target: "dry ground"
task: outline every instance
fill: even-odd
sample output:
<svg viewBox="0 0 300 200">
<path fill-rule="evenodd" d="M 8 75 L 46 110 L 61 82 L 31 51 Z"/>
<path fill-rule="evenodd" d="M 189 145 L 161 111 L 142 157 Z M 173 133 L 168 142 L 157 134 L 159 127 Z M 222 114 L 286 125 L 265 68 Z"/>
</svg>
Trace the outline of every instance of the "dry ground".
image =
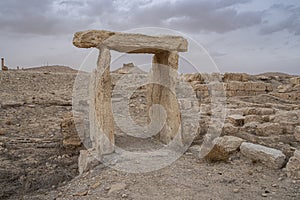
<svg viewBox="0 0 300 200">
<path fill-rule="evenodd" d="M 291 180 L 286 177 L 284 170 L 272 170 L 258 163 L 253 163 L 237 153 L 231 157 L 231 161 L 227 163 L 208 163 L 195 158 L 193 154 L 188 151 L 174 163 L 160 170 L 142 174 L 131 174 L 115 170 L 101 164 L 93 170 L 78 177 L 77 166 L 78 152 L 65 150 L 61 145 L 62 137 L 60 130 L 60 123 L 64 114 L 71 111 L 71 99 L 72 89 L 76 73 L 72 70 L 67 69 L 57 72 L 42 68 L 37 70 L 0 72 L 0 99 L 1 105 L 0 116 L 0 199 L 215 199 L 300 199 L 300 182 Z M 125 135 L 117 137 L 116 144 L 124 148 L 133 149 L 150 146 L 157 141 L 133 139 Z"/>
</svg>

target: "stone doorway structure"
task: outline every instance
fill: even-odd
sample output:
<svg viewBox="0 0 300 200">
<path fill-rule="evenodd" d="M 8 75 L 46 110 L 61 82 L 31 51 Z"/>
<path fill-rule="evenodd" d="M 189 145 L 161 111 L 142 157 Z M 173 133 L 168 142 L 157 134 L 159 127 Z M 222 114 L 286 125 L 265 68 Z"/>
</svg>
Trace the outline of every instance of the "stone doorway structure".
<svg viewBox="0 0 300 200">
<path fill-rule="evenodd" d="M 159 137 L 162 142 L 166 144 L 173 140 L 180 129 L 181 119 L 180 111 L 176 97 L 175 88 L 177 76 L 179 52 L 186 52 L 189 44 L 185 38 L 178 36 L 151 36 L 139 34 L 113 32 L 101 30 L 90 30 L 75 33 L 73 40 L 74 47 L 83 48 L 96 48 L 100 51 L 97 63 L 97 67 L 92 73 L 90 87 L 90 136 L 93 148 L 96 152 L 97 159 L 101 159 L 103 154 L 109 154 L 114 152 L 115 141 L 114 134 L 114 119 L 112 110 L 110 65 L 111 59 L 110 49 L 124 53 L 131 53 L 154 54 L 152 64 L 152 73 L 150 76 L 150 82 L 161 83 L 163 84 L 151 84 L 147 85 L 147 100 L 148 108 L 155 104 L 161 105 L 165 109 L 165 113 L 150 110 L 149 116 L 151 116 L 152 123 L 161 123 L 162 119 L 166 119 L 159 133 Z"/>
</svg>

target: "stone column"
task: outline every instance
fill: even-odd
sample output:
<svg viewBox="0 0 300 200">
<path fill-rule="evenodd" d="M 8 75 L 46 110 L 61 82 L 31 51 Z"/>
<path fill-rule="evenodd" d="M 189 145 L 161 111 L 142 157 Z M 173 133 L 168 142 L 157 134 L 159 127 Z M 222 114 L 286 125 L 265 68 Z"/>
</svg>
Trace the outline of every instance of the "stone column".
<svg viewBox="0 0 300 200">
<path fill-rule="evenodd" d="M 114 122 L 112 110 L 111 91 L 110 63 L 111 59 L 110 50 L 104 46 L 99 47 L 100 52 L 97 64 L 97 69 L 93 73 L 91 79 L 90 98 L 91 96 L 90 109 L 90 136 L 93 143 L 93 146 L 96 150 L 98 156 L 105 154 L 109 154 L 114 152 Z"/>
<path fill-rule="evenodd" d="M 3 70 L 5 65 L 4 64 L 4 58 L 1 58 L 1 69 Z"/>
<path fill-rule="evenodd" d="M 156 53 L 153 58 L 152 67 L 152 71 L 150 75 L 150 82 L 159 83 L 161 84 L 149 84 L 147 88 L 147 97 L 148 109 L 151 105 L 156 104 L 160 105 L 165 109 L 166 115 L 166 121 L 162 129 L 159 133 L 159 137 L 162 142 L 166 144 L 173 140 L 173 139 L 179 132 L 181 120 L 179 105 L 176 97 L 175 88 L 177 80 L 178 60 L 178 52 L 169 52 L 165 51 L 165 52 Z M 154 113 L 149 113 L 149 115 L 153 114 L 154 115 L 152 119 L 160 121 L 163 117 L 163 112 L 156 112 Z"/>
</svg>

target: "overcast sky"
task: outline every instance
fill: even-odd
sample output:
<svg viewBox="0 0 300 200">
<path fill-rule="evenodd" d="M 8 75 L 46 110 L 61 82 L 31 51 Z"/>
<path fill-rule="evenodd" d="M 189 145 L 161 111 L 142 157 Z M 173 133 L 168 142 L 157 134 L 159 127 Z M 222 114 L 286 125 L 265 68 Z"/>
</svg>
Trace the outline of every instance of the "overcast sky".
<svg viewBox="0 0 300 200">
<path fill-rule="evenodd" d="M 0 56 L 5 57 L 7 66 L 11 68 L 18 66 L 24 67 L 59 64 L 78 68 L 90 50 L 77 48 L 72 45 L 72 38 L 75 31 L 90 29 L 102 29 L 116 31 L 122 31 L 145 27 L 159 27 L 172 29 L 187 34 L 205 47 L 216 62 L 221 72 L 230 71 L 256 73 L 271 71 L 277 71 L 295 74 L 300 74 L 300 0 L 167 0 L 65 0 L 0 0 Z"/>
</svg>

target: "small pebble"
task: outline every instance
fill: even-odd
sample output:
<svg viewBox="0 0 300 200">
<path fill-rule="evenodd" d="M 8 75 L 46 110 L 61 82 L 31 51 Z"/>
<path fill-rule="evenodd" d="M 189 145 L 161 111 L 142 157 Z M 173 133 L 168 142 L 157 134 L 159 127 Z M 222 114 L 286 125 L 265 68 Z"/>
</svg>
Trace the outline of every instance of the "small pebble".
<svg viewBox="0 0 300 200">
<path fill-rule="evenodd" d="M 233 191 L 234 193 L 238 193 L 239 191 L 239 189 L 234 189 Z"/>
<path fill-rule="evenodd" d="M 121 198 L 122 197 L 123 198 L 127 198 L 128 195 L 126 194 L 122 194 Z"/>
<path fill-rule="evenodd" d="M 265 197 L 269 196 L 265 193 L 264 193 L 260 196 Z"/>
</svg>

